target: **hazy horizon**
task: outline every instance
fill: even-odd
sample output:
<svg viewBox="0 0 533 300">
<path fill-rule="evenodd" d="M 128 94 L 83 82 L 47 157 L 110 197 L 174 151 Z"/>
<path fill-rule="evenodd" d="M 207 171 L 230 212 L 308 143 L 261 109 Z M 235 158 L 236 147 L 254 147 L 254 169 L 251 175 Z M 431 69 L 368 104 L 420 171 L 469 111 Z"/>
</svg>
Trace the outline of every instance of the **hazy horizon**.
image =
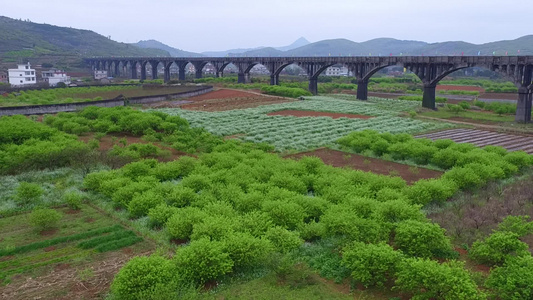
<svg viewBox="0 0 533 300">
<path fill-rule="evenodd" d="M 428 42 L 462 41 L 478 44 L 502 40 L 512 40 L 532 33 L 523 18 L 515 18 L 495 0 L 475 0 L 467 2 L 456 0 L 438 3 L 434 1 L 412 0 L 408 3 L 389 0 L 379 0 L 371 2 L 331 0 L 326 3 L 316 0 L 298 0 L 292 1 L 272 0 L 267 3 L 237 0 L 222 1 L 206 0 L 201 2 L 179 3 L 169 0 L 164 0 L 154 3 L 142 0 L 116 1 L 110 2 L 102 0 L 67 2 L 52 0 L 46 2 L 31 0 L 22 3 L 6 3 L 2 5 L 2 15 L 12 18 L 66 27 L 91 30 L 120 42 L 131 43 L 153 39 L 178 49 L 195 52 L 218 51 L 239 48 L 254 48 L 264 46 L 287 46 L 302 36 L 311 42 L 341 38 L 362 42 L 377 38 L 390 38 Z M 508 0 L 505 7 L 527 7 L 526 0 Z"/>
</svg>

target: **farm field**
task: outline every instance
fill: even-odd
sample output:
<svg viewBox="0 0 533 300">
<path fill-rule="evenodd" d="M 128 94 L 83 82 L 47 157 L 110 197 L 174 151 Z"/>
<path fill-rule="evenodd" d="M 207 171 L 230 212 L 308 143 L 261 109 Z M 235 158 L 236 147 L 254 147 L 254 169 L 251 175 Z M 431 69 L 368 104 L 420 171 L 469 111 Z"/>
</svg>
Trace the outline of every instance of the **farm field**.
<svg viewBox="0 0 533 300">
<path fill-rule="evenodd" d="M 294 100 L 287 98 L 263 95 L 257 93 L 245 92 L 236 90 L 222 89 L 207 94 L 193 97 L 186 100 L 193 102 L 179 106 L 183 109 L 199 111 L 223 111 L 237 109 L 253 108 L 258 106 L 265 105 L 289 102 Z"/>
<path fill-rule="evenodd" d="M 41 118 L 0 117 L 0 232 L 2 236 L 0 264 L 10 273 L 21 264 L 68 251 L 64 261 L 47 261 L 46 266 L 21 275 L 5 274 L 0 291 L 11 297 L 31 298 L 42 288 L 44 299 L 100 298 L 119 299 L 459 299 L 512 299 L 509 290 L 521 299 L 530 299 L 531 240 L 533 222 L 527 218 L 532 200 L 525 184 L 531 177 L 532 156 L 522 151 L 509 152 L 503 148 L 412 136 L 457 129 L 450 124 L 417 119 L 420 102 L 372 98 L 368 101 L 357 101 L 350 95 L 320 96 L 274 104 L 262 99 L 249 108 L 237 109 L 238 99 L 258 96 L 247 92 L 224 91 L 189 100 L 194 104 L 234 102 L 218 106 L 221 111 L 199 111 L 176 108 L 139 110 L 128 107 L 106 108 L 91 107 L 76 113 L 62 113 Z M 36 232 L 27 216 L 39 215 L 46 206 L 61 214 L 61 221 L 54 228 Z M 104 251 L 100 245 L 129 238 L 135 244 Z M 79 259 L 70 259 L 70 252 L 88 254 Z M 520 277 L 509 289 L 507 278 Z M 490 215 L 492 205 L 500 205 L 497 214 Z M 473 213 L 484 210 L 483 218 Z"/>
<path fill-rule="evenodd" d="M 510 151 L 523 151 L 530 154 L 533 154 L 533 136 L 528 136 L 508 134 L 472 129 L 452 129 L 448 130 L 415 136 L 419 138 L 428 138 L 432 140 L 443 139 L 450 139 L 458 143 L 469 143 L 481 147 L 489 145 L 500 146 Z"/>
<path fill-rule="evenodd" d="M 130 97 L 136 97 L 162 95 L 192 91 L 198 88 L 197 86 L 179 86 L 151 88 L 144 88 L 141 86 L 133 85 L 131 86 L 73 87 L 67 88 L 61 88 L 45 90 L 37 90 L 23 91 L 6 95 L 0 95 L 0 107 L 14 106 L 35 105 L 54 104 L 91 101 L 112 99 L 122 95 L 127 98 Z"/>
<path fill-rule="evenodd" d="M 109 217 L 89 205 L 83 205 L 77 210 L 66 207 L 54 209 L 62 214 L 59 227 L 39 232 L 29 225 L 29 214 L 22 214 L 0 219 L 0 278 L 2 282 L 0 288 L 1 299 L 32 299 L 36 297 L 43 299 L 56 299 L 60 298 L 77 299 L 95 298 L 104 296 L 117 270 L 127 261 L 136 255 L 145 255 L 155 249 L 153 243 L 147 242 Z M 122 239 L 128 242 L 121 245 L 115 244 Z"/>
<path fill-rule="evenodd" d="M 342 95 L 335 96 L 320 96 L 305 98 L 307 100 L 262 106 L 255 108 L 217 112 L 190 111 L 185 109 L 159 109 L 158 111 L 182 117 L 188 120 L 192 127 L 201 127 L 216 135 L 227 136 L 242 134 L 241 140 L 252 142 L 264 142 L 275 146 L 278 151 L 291 150 L 304 150 L 333 144 L 335 140 L 352 131 L 372 128 L 381 131 L 414 133 L 454 127 L 452 125 L 443 123 L 429 122 L 399 117 L 400 113 L 413 110 L 421 104 L 416 102 L 374 98 L 367 101 L 354 101 L 354 96 Z M 329 117 L 317 117 L 273 116 L 268 114 L 290 110 L 340 113 L 367 116 L 368 119 L 355 119 L 345 118 L 333 119 Z"/>
</svg>

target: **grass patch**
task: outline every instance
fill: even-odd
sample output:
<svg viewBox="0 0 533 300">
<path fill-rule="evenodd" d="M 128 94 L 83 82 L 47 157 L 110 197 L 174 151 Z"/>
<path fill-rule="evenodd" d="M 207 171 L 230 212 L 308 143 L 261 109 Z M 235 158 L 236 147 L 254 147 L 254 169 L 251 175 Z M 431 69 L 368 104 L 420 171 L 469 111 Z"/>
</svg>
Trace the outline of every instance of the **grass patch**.
<svg viewBox="0 0 533 300">
<path fill-rule="evenodd" d="M 500 115 L 485 112 L 465 111 L 458 113 L 456 113 L 443 109 L 438 111 L 430 111 L 421 113 L 420 115 L 429 117 L 445 119 L 455 118 L 458 117 L 467 119 L 484 121 L 497 122 L 514 122 L 516 116 L 512 115 L 504 115 L 498 116 Z"/>
</svg>

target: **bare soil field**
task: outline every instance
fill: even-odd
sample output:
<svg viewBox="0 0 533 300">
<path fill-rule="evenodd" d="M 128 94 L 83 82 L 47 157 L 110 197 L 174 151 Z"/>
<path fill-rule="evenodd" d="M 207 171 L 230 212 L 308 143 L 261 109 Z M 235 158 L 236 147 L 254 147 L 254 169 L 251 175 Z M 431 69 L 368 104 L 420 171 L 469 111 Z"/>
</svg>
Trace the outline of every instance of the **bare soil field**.
<svg viewBox="0 0 533 300">
<path fill-rule="evenodd" d="M 372 116 L 362 115 L 351 114 L 339 113 L 324 112 L 314 111 L 309 111 L 289 110 L 284 110 L 280 111 L 273 112 L 266 114 L 269 116 L 273 116 L 277 115 L 284 116 L 308 117 L 330 117 L 334 119 L 342 118 L 342 117 L 346 118 L 350 118 L 365 119 L 373 118 Z"/>
<path fill-rule="evenodd" d="M 259 106 L 296 101 L 288 98 L 263 95 L 251 92 L 226 89 L 222 89 L 215 91 L 187 99 L 193 103 L 182 104 L 174 107 L 180 107 L 189 110 L 212 111 L 223 111 L 235 109 L 253 108 Z"/>
<path fill-rule="evenodd" d="M 352 169 L 365 171 L 385 175 L 401 176 L 409 185 L 421 179 L 438 178 L 444 173 L 437 171 L 423 168 L 415 167 L 407 165 L 359 155 L 325 148 L 321 148 L 313 151 L 299 153 L 286 156 L 285 158 L 292 158 L 296 159 L 307 156 L 314 156 L 319 158 L 326 164 L 336 167 L 348 167 Z"/>
</svg>

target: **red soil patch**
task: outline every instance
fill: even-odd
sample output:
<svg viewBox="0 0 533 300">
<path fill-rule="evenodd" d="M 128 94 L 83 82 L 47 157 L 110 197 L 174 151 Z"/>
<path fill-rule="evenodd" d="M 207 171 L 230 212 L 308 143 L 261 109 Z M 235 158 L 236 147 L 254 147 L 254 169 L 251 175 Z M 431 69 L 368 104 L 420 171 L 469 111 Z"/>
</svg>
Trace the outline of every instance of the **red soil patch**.
<svg viewBox="0 0 533 300">
<path fill-rule="evenodd" d="M 43 251 L 48 252 L 53 251 L 57 248 L 54 246 L 50 246 L 43 249 L 45 250 Z"/>
<path fill-rule="evenodd" d="M 237 109 L 251 108 L 263 105 L 267 105 L 295 101 L 287 98 L 273 96 L 263 95 L 257 93 L 235 90 L 222 89 L 215 91 L 187 99 L 189 101 L 194 102 L 192 103 L 177 105 L 183 109 L 205 111 L 223 111 Z"/>
<path fill-rule="evenodd" d="M 14 257 L 15 256 L 12 255 L 8 256 L 0 257 L 0 262 L 1 262 L 13 259 Z"/>
<path fill-rule="evenodd" d="M 477 86 L 473 86 L 453 85 L 438 85 L 436 89 L 437 91 L 446 90 L 450 90 L 469 91 L 478 91 L 481 93 L 485 92 L 485 90 L 481 87 Z"/>
<path fill-rule="evenodd" d="M 353 114 L 335 113 L 327 112 L 309 111 L 289 110 L 281 110 L 283 111 L 272 112 L 267 114 L 268 116 L 272 116 L 276 115 L 285 116 L 308 117 L 323 117 L 321 116 L 330 117 L 336 119 L 344 117 L 347 118 L 368 119 L 374 117 L 370 116 Z"/>
<path fill-rule="evenodd" d="M 77 214 L 81 212 L 81 210 L 77 209 L 79 210 L 74 209 L 70 209 L 66 211 L 65 212 L 65 213 L 70 215 L 73 214 Z"/>
<path fill-rule="evenodd" d="M 62 264 L 59 264 L 54 267 L 54 271 L 56 272 L 68 269 L 70 268 L 70 264 L 64 263 L 60 263 Z"/>
<path fill-rule="evenodd" d="M 188 240 L 178 239 L 173 239 L 170 241 L 172 244 L 179 245 L 177 246 L 182 245 L 188 243 Z"/>
<path fill-rule="evenodd" d="M 403 164 L 363 156 L 325 148 L 321 148 L 314 151 L 299 153 L 287 156 L 285 158 L 294 158 L 296 159 L 307 156 L 314 156 L 320 158 L 324 163 L 336 167 L 348 167 L 352 169 L 360 170 L 378 174 L 399 176 L 405 180 L 409 185 L 421 179 L 427 179 L 440 177 L 443 173 L 438 171 L 423 168 L 419 168 Z"/>
<path fill-rule="evenodd" d="M 55 229 L 51 229 L 42 231 L 39 233 L 41 236 L 50 236 L 56 234 L 58 230 L 56 227 Z"/>
</svg>

